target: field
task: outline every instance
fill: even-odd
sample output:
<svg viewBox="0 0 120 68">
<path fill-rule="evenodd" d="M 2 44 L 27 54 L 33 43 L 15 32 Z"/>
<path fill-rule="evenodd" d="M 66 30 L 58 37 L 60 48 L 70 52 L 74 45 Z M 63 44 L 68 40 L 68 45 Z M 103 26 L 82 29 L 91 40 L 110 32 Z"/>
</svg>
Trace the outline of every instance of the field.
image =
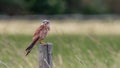
<svg viewBox="0 0 120 68">
<path fill-rule="evenodd" d="M 119 29 L 120 24 L 118 23 L 119 21 L 110 22 L 110 21 L 51 21 L 53 22 L 51 31 L 49 35 L 45 40 L 45 42 L 49 42 L 53 43 L 53 67 L 56 68 L 120 68 L 120 50 L 119 52 L 120 46 L 120 41 L 119 43 L 120 37 L 120 33 Z M 35 46 L 30 55 L 26 57 L 25 54 L 25 49 L 30 42 L 32 37 L 32 33 L 38 25 L 40 21 L 36 21 L 36 23 L 31 23 L 35 21 L 9 21 L 10 23 L 6 23 L 7 21 L 0 21 L 0 22 L 4 22 L 4 23 L 0 23 L 0 68 L 37 68 L 38 66 L 38 50 L 39 46 Z M 85 23 L 78 23 L 80 22 L 87 22 Z M 108 22 L 109 23 L 102 23 L 104 22 Z M 30 29 L 30 30 L 28 29 L 29 27 Z"/>
</svg>

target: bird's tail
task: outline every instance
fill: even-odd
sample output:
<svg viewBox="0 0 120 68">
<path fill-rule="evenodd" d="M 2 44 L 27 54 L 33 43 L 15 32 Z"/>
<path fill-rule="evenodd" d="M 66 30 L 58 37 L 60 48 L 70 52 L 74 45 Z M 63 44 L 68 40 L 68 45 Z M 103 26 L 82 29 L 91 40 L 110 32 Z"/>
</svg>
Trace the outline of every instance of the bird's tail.
<svg viewBox="0 0 120 68">
<path fill-rule="evenodd" d="M 32 42 L 26 49 L 26 53 L 27 51 L 26 56 L 31 52 L 31 51 L 35 44 L 39 38 L 40 37 L 37 38 L 33 41 Z"/>
</svg>

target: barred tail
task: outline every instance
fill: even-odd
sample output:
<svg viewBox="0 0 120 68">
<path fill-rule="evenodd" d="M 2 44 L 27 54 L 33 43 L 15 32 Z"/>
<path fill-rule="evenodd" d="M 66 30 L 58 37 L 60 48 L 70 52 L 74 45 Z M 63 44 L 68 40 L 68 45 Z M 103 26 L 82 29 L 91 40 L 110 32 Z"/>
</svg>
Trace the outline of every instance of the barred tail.
<svg viewBox="0 0 120 68">
<path fill-rule="evenodd" d="M 26 53 L 26 57 L 31 51 L 34 46 L 39 38 L 40 37 L 37 38 L 33 41 L 32 42 L 26 49 L 27 55 Z"/>
</svg>

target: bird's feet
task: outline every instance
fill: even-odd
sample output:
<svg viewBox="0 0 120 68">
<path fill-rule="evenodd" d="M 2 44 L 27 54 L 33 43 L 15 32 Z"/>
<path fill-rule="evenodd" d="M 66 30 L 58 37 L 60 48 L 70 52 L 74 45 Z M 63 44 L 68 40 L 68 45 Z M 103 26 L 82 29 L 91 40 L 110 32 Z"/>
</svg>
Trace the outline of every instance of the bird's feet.
<svg viewBox="0 0 120 68">
<path fill-rule="evenodd" d="M 45 42 L 41 41 L 40 40 L 40 44 L 47 44 Z"/>
</svg>

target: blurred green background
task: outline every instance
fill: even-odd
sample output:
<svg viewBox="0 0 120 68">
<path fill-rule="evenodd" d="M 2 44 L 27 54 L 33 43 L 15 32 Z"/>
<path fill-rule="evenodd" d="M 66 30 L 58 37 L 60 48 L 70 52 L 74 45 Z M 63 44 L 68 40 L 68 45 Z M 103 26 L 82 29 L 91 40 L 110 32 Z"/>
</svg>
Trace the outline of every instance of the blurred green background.
<svg viewBox="0 0 120 68">
<path fill-rule="evenodd" d="M 119 14 L 120 12 L 120 6 L 119 8 L 120 4 L 119 5 L 120 1 L 120 0 L 0 0 L 0 14 L 7 14 L 12 15 L 21 14 L 25 15 L 23 14 L 50 14 L 48 15 L 57 14 L 77 14 L 75 13 L 80 14 Z"/>
<path fill-rule="evenodd" d="M 35 29 L 41 24 L 43 19 L 49 19 L 51 22 L 51 30 L 48 35 L 48 37 L 43 41 L 48 42 L 49 42 L 53 44 L 53 68 L 120 68 L 120 18 L 119 13 L 120 15 L 120 0 L 0 0 L 0 68 L 38 68 L 39 62 L 38 64 L 39 55 L 38 51 L 39 47 L 39 44 L 36 44 L 31 53 L 26 57 L 25 54 L 25 49 L 30 43 L 32 39 Z"/>
</svg>

